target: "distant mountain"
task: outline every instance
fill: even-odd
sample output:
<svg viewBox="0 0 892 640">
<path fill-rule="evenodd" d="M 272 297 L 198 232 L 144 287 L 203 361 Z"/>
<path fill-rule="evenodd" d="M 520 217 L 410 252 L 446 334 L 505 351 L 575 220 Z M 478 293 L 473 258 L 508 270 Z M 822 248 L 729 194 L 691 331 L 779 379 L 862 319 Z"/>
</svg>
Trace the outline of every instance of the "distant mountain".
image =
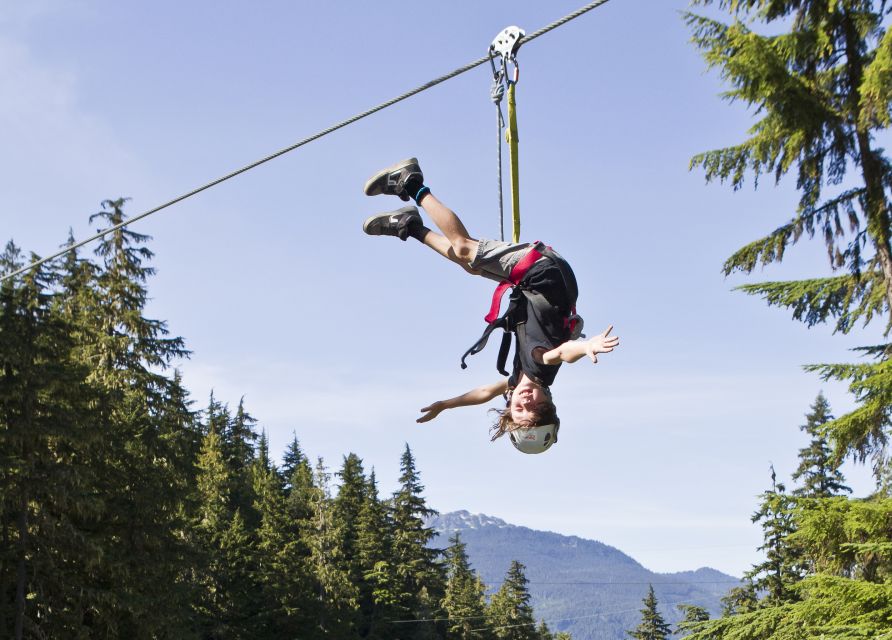
<svg viewBox="0 0 892 640">
<path fill-rule="evenodd" d="M 621 551 L 600 542 L 512 525 L 496 517 L 459 511 L 433 517 L 427 524 L 439 533 L 433 544 L 444 549 L 454 532 L 458 532 L 465 543 L 471 564 L 492 593 L 500 586 L 513 559 L 525 564 L 536 619 L 545 619 L 552 631 L 567 631 L 577 640 L 627 640 L 626 631 L 634 628 L 641 620 L 640 610 L 649 585 L 653 584 L 663 617 L 673 625 L 682 617 L 676 606 L 681 603 L 698 605 L 717 615 L 721 608 L 720 599 L 732 587 L 740 583 L 738 579 L 710 568 L 667 574 L 653 573 Z"/>
</svg>

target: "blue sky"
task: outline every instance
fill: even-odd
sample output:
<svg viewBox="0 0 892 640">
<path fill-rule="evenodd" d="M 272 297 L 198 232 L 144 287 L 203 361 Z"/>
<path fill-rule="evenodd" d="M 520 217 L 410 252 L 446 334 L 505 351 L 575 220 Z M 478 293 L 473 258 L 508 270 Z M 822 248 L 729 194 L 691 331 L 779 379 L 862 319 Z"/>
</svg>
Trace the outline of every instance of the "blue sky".
<svg viewBox="0 0 892 640">
<path fill-rule="evenodd" d="M 783 263 L 748 277 L 723 277 L 720 265 L 735 250 L 788 220 L 797 202 L 791 181 L 733 192 L 687 169 L 692 154 L 740 142 L 752 120 L 743 109 L 720 101 L 721 84 L 692 47 L 681 16 L 686 2 L 616 0 L 521 48 L 518 105 L 524 238 L 545 240 L 570 260 L 580 282 L 579 308 L 591 333 L 613 323 L 622 346 L 593 366 L 582 361 L 563 370 L 553 390 L 563 423 L 561 442 L 544 456 L 521 456 L 505 441 L 489 444 L 485 408 L 460 409 L 416 426 L 419 407 L 496 379 L 494 345 L 461 371 L 458 358 L 481 332 L 492 285 L 470 277 L 416 243 L 363 236 L 360 223 L 368 216 L 404 203 L 362 195 L 362 183 L 374 170 L 407 156 L 419 156 L 431 189 L 462 216 L 474 236 L 498 236 L 495 128 L 488 67 L 481 67 L 138 223 L 135 230 L 152 235 L 158 273 L 151 284 L 150 316 L 164 319 L 195 353 L 180 368 L 199 408 L 211 392 L 234 406 L 242 395 L 280 453 L 295 431 L 306 452 L 336 470 L 350 451 L 375 468 L 384 494 L 394 490 L 403 443 L 411 444 L 433 508 L 487 513 L 517 524 L 600 540 L 626 551 L 653 571 L 673 571 L 709 566 L 738 575 L 759 559 L 760 529 L 748 520 L 769 480 L 769 462 L 787 479 L 806 440 L 797 427 L 822 388 L 837 414 L 853 406 L 844 389 L 800 370 L 805 362 L 850 360 L 849 347 L 874 343 L 876 332 L 834 337 L 827 328 L 810 329 L 732 289 L 743 282 L 828 274 L 823 247 L 817 240 L 792 249 Z M 494 34 L 513 23 L 531 32 L 581 6 L 575 2 L 342 2 L 120 2 L 40 0 L 0 4 L 0 215 L 4 238 L 45 255 L 65 240 L 69 226 L 80 239 L 95 231 L 86 221 L 103 199 L 127 195 L 132 216 L 484 55 Z M 846 465 L 845 472 L 860 495 L 872 488 L 864 468 Z"/>
</svg>

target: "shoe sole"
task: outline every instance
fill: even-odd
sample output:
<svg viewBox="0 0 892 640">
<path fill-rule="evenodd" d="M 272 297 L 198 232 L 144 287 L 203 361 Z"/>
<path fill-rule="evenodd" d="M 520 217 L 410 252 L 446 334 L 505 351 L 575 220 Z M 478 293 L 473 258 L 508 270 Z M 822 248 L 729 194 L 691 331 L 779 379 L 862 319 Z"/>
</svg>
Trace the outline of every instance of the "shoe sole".
<svg viewBox="0 0 892 640">
<path fill-rule="evenodd" d="M 388 235 L 380 232 L 380 229 L 374 229 L 374 223 L 379 220 L 391 218 L 391 216 L 409 213 L 414 213 L 420 217 L 416 206 L 408 206 L 397 210 L 372 216 L 366 219 L 363 225 L 363 231 L 369 235 Z"/>
<path fill-rule="evenodd" d="M 393 165 L 378 172 L 366 181 L 363 189 L 365 194 L 370 196 L 382 194 L 383 190 L 382 185 L 378 185 L 378 189 L 375 190 L 375 183 L 384 179 L 386 184 L 386 176 L 411 164 L 418 164 L 418 159 L 413 157 L 401 161 Z"/>
</svg>

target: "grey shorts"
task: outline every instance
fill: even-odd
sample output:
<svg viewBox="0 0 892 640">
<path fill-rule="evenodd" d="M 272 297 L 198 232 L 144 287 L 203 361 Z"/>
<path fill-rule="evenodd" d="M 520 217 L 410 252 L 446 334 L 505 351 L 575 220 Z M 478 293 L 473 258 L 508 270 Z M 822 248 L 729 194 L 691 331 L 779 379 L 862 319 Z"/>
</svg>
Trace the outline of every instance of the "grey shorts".
<svg viewBox="0 0 892 640">
<path fill-rule="evenodd" d="M 511 243 L 500 241 L 484 239 L 480 239 L 476 256 L 469 266 L 470 268 L 481 271 L 481 275 L 493 280 L 500 281 L 507 279 L 514 266 L 528 253 L 531 247 L 531 243 Z"/>
</svg>

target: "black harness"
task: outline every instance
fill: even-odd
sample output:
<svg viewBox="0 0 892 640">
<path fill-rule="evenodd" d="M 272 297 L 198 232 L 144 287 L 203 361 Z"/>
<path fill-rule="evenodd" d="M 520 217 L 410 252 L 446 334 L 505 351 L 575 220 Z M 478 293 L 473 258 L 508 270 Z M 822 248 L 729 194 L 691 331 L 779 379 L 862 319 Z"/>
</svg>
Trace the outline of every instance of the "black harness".
<svg viewBox="0 0 892 640">
<path fill-rule="evenodd" d="M 492 332 L 497 328 L 504 329 L 497 360 L 497 369 L 502 375 L 508 376 L 506 365 L 510 350 L 512 332 L 517 336 L 517 348 L 521 349 L 526 343 L 526 313 L 535 313 L 540 319 L 554 314 L 554 305 L 541 293 L 530 288 L 525 276 L 533 265 L 529 265 L 520 273 L 516 273 L 517 269 L 511 271 L 511 279 L 504 281 L 513 287 L 508 306 L 504 314 L 489 323 L 481 336 L 461 357 L 461 369 L 467 369 L 466 359 L 484 349 Z M 573 339 L 582 335 L 583 320 L 576 312 L 575 306 L 578 295 L 576 279 L 566 262 L 549 247 L 540 242 L 535 242 L 531 251 L 536 251 L 557 267 L 561 275 L 568 302 L 568 311 L 562 318 L 562 331 L 565 335 L 565 339 Z M 493 305 L 497 305 L 497 297 L 502 294 L 498 288 Z"/>
</svg>

